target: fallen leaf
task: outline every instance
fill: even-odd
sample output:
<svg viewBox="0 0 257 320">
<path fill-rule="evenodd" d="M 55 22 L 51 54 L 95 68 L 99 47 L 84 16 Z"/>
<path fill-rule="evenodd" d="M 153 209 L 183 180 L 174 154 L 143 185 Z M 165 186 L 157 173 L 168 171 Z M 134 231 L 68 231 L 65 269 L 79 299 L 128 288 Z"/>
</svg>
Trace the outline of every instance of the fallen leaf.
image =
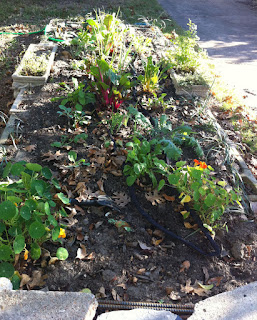
<svg viewBox="0 0 257 320">
<path fill-rule="evenodd" d="M 105 288 L 102 286 L 101 288 L 100 286 L 99 293 L 101 298 L 105 298 L 106 296 L 105 292 Z"/>
<path fill-rule="evenodd" d="M 131 200 L 129 196 L 124 192 L 114 192 L 114 196 L 111 197 L 113 198 L 115 203 L 120 207 L 125 207 Z"/>
<path fill-rule="evenodd" d="M 152 243 L 154 246 L 158 246 L 161 242 L 163 242 L 164 239 L 158 239 L 152 238 Z"/>
<path fill-rule="evenodd" d="M 187 260 L 183 262 L 180 267 L 181 267 L 179 271 L 180 272 L 184 272 L 184 271 L 189 269 L 190 267 L 190 261 Z"/>
<path fill-rule="evenodd" d="M 27 274 L 23 274 L 21 275 L 20 288 L 21 288 L 25 285 L 27 285 L 31 280 L 31 276 L 30 278 Z"/>
<path fill-rule="evenodd" d="M 91 260 L 95 259 L 95 254 L 96 253 L 92 252 L 86 257 L 87 260 Z"/>
<path fill-rule="evenodd" d="M 198 227 L 198 225 L 196 224 L 192 225 L 188 222 L 184 222 L 184 226 L 188 229 L 192 229 L 196 230 Z"/>
<path fill-rule="evenodd" d="M 173 291 L 169 294 L 169 298 L 174 301 L 176 301 L 181 300 L 181 296 L 176 292 Z"/>
<path fill-rule="evenodd" d="M 85 259 L 87 255 L 87 251 L 85 246 L 82 244 L 80 244 L 80 248 L 78 248 L 77 253 L 76 259 L 77 258 L 81 260 Z"/>
<path fill-rule="evenodd" d="M 147 246 L 146 244 L 138 240 L 138 243 L 141 249 L 144 250 L 150 250 L 148 251 L 152 250 L 152 247 Z"/>
<path fill-rule="evenodd" d="M 142 268 L 138 270 L 137 273 L 137 274 L 141 275 L 145 273 L 146 271 L 146 269 L 144 268 Z"/>
<path fill-rule="evenodd" d="M 205 296 L 209 294 L 209 289 L 205 289 L 210 287 L 201 284 L 201 282 L 197 280 L 196 280 L 194 284 L 195 285 L 191 285 L 191 279 L 188 279 L 185 286 L 181 285 L 181 291 L 186 293 L 189 294 L 195 295 L 196 294 L 199 296 Z"/>
<path fill-rule="evenodd" d="M 34 289 L 33 288 L 38 286 L 41 287 L 44 285 L 45 285 L 45 281 L 44 281 L 47 277 L 47 275 L 43 275 L 41 270 L 34 270 L 32 274 L 32 281 L 28 283 L 30 289 Z"/>
<path fill-rule="evenodd" d="M 26 151 L 30 152 L 35 150 L 36 149 L 36 145 L 30 145 L 23 148 L 25 151 Z"/>
<path fill-rule="evenodd" d="M 210 278 L 207 282 L 207 284 L 213 284 L 211 283 L 215 284 L 216 288 L 217 287 L 220 285 L 221 281 L 223 278 L 224 277 L 220 276 L 218 277 Z"/>
<path fill-rule="evenodd" d="M 174 200 L 175 202 L 175 196 L 169 196 L 164 193 L 164 194 L 161 195 L 165 198 L 165 200 L 173 202 Z"/>
<path fill-rule="evenodd" d="M 42 154 L 42 157 L 47 157 L 47 158 L 42 160 L 43 162 L 45 161 L 49 162 L 50 161 L 54 161 L 58 160 L 66 155 L 62 153 L 61 153 L 59 149 L 58 152 L 57 150 L 55 154 L 54 154 L 50 151 L 46 153 Z"/>
<path fill-rule="evenodd" d="M 155 236 L 157 236 L 161 238 L 164 238 L 164 232 L 160 231 L 162 230 L 156 229 L 155 229 L 152 234 Z"/>
<path fill-rule="evenodd" d="M 52 265 L 56 263 L 56 261 L 60 260 L 56 257 L 51 257 L 51 258 L 48 263 L 48 265 Z"/>
<path fill-rule="evenodd" d="M 208 271 L 206 267 L 204 267 L 202 268 L 205 278 L 205 282 L 207 283 L 209 279 L 209 275 Z"/>
<path fill-rule="evenodd" d="M 115 289 L 113 288 L 111 291 L 113 298 L 115 301 L 122 301 L 122 299 L 117 293 Z"/>
<path fill-rule="evenodd" d="M 160 203 L 164 203 L 165 201 L 166 200 L 162 197 L 163 196 L 159 194 L 157 190 L 155 190 L 152 192 L 146 193 L 145 196 L 147 200 L 151 202 L 152 205 L 158 205 Z"/>
</svg>

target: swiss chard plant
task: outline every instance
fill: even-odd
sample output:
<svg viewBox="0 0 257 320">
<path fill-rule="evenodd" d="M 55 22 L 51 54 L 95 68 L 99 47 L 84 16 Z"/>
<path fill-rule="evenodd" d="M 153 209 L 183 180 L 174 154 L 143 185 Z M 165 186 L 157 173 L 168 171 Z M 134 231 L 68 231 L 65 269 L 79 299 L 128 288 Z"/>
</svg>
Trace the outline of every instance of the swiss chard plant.
<svg viewBox="0 0 257 320">
<path fill-rule="evenodd" d="M 147 61 L 142 61 L 144 69 L 144 75 L 139 75 L 138 78 L 139 82 L 141 83 L 143 87 L 143 91 L 151 93 L 157 92 L 155 91 L 158 90 L 159 86 L 159 82 L 167 77 L 166 71 L 171 68 L 167 62 L 164 66 L 161 62 L 154 62 L 152 58 L 152 56 L 151 56 L 147 58 Z"/>
<path fill-rule="evenodd" d="M 57 180 L 52 177 L 52 172 L 46 167 L 33 163 L 19 162 L 14 164 L 8 163 L 4 168 L 2 181 L 0 181 L 0 276 L 11 278 L 14 272 L 13 263 L 21 254 L 25 261 L 29 258 L 36 260 L 40 258 L 41 254 L 41 247 L 42 243 L 50 239 L 57 241 L 64 237 L 65 232 L 58 222 L 58 216 L 68 216 L 62 207 L 58 207 L 54 197 L 55 190 L 60 188 Z M 67 250 L 63 248 L 63 251 Z"/>
<path fill-rule="evenodd" d="M 111 109 L 117 110 L 125 100 L 129 98 L 129 91 L 132 87 L 132 83 L 130 80 L 130 73 L 123 73 L 119 74 L 115 72 L 105 60 L 97 60 L 95 65 L 90 65 L 88 74 L 91 76 L 88 81 L 91 92 L 94 92 L 97 101 L 100 109 L 113 108 Z"/>
</svg>

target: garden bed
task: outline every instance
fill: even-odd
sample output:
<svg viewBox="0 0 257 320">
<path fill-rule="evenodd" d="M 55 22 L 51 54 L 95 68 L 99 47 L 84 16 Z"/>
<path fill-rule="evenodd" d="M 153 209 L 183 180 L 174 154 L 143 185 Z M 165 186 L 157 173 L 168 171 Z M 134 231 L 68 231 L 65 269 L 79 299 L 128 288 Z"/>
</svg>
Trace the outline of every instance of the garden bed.
<svg viewBox="0 0 257 320">
<path fill-rule="evenodd" d="M 35 88 L 25 92 L 22 103 L 18 107 L 23 124 L 22 129 L 22 137 L 18 145 L 19 150 L 15 160 L 36 163 L 49 167 L 59 182 L 63 193 L 69 198 L 76 198 L 80 200 L 95 199 L 105 196 L 113 200 L 120 210 L 113 209 L 109 206 L 97 206 L 87 207 L 66 205 L 67 217 L 61 219 L 66 228 L 66 235 L 61 244 L 70 252 L 67 261 L 58 261 L 54 257 L 60 243 L 44 242 L 41 258 L 35 261 L 30 259 L 24 260 L 21 256 L 15 267 L 22 277 L 21 288 L 26 289 L 44 288 L 44 290 L 77 291 L 87 288 L 99 298 L 105 298 L 117 300 L 160 301 L 181 303 L 196 302 L 204 298 L 257 280 L 256 261 L 257 250 L 256 219 L 249 211 L 246 215 L 242 208 L 232 208 L 223 216 L 221 224 L 226 223 L 228 231 L 222 228 L 216 232 L 215 240 L 221 248 L 221 257 L 206 257 L 180 242 L 169 237 L 148 222 L 137 210 L 129 195 L 126 178 L 122 173 L 122 166 L 128 152 L 125 147 L 135 129 L 135 123 L 131 120 L 110 135 L 111 125 L 111 111 L 107 109 L 97 113 L 92 112 L 92 106 L 86 107 L 85 123 L 72 126 L 74 120 L 57 114 L 61 100 L 52 102 L 52 97 L 61 96 L 59 83 L 64 83 L 73 88 L 72 76 L 77 78 L 79 83 L 85 82 L 85 74 L 81 68 L 73 68 L 75 62 L 70 59 L 73 51 L 59 49 L 50 82 L 39 88 Z M 221 145 L 216 132 L 205 112 L 199 112 L 199 104 L 193 100 L 187 100 L 174 94 L 174 85 L 169 81 L 164 80 L 161 84 L 161 91 L 170 102 L 165 108 L 160 104 L 154 102 L 147 112 L 154 118 L 159 118 L 164 113 L 174 129 L 182 124 L 190 125 L 205 154 L 203 160 L 214 168 L 213 176 L 234 186 L 235 178 L 225 163 L 226 153 L 225 147 Z M 141 206 L 157 222 L 176 234 L 198 245 L 201 250 L 209 252 L 212 250 L 202 232 L 195 228 L 193 221 L 184 220 L 182 215 L 183 207 L 177 193 L 171 188 L 165 187 L 158 193 L 148 186 L 150 181 L 146 179 L 134 187 Z M 149 98 L 154 100 L 154 96 L 143 93 L 138 89 L 138 95 L 133 95 L 120 106 L 121 114 L 127 116 L 130 105 L 135 106 L 140 100 L 143 105 Z M 137 32 L 152 38 L 158 54 L 166 44 L 160 44 L 158 34 L 149 28 L 143 28 Z M 194 166 L 194 159 L 200 159 L 193 149 L 187 146 L 183 150 L 182 160 L 186 160 L 189 166 Z M 76 152 L 78 160 L 84 159 L 90 165 L 84 165 L 68 158 L 68 154 L 71 150 Z M 139 59 L 135 61 L 136 71 L 142 73 L 143 68 Z M 78 134 L 87 134 L 78 140 L 74 139 Z M 144 134 L 144 129 L 139 127 L 140 133 Z M 114 141 L 118 148 L 114 149 Z"/>
</svg>

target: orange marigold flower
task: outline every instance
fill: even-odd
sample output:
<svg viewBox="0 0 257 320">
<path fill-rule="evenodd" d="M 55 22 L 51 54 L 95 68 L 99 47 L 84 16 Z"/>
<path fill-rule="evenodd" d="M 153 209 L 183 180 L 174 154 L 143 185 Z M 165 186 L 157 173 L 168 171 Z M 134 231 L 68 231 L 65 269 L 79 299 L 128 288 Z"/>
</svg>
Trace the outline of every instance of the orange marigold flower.
<svg viewBox="0 0 257 320">
<path fill-rule="evenodd" d="M 24 260 L 27 260 L 28 259 L 28 255 L 29 251 L 26 249 L 25 248 L 24 256 Z"/>
<path fill-rule="evenodd" d="M 207 167 L 207 164 L 206 163 L 201 161 L 200 163 L 200 167 L 204 169 L 208 168 Z"/>
<path fill-rule="evenodd" d="M 65 229 L 61 228 L 60 229 L 60 230 L 58 238 L 65 238 L 66 236 Z"/>
</svg>

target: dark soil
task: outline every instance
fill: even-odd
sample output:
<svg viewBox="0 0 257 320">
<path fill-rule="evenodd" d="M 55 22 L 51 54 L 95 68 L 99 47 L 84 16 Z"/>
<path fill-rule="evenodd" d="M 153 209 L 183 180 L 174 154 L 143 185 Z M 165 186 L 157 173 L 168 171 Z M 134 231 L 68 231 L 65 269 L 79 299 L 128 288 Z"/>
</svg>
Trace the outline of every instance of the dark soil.
<svg viewBox="0 0 257 320">
<path fill-rule="evenodd" d="M 45 253 L 43 259 L 34 263 L 30 261 L 21 266 L 20 273 L 32 275 L 34 270 L 41 270 L 46 276 L 45 284 L 41 286 L 46 290 L 77 291 L 88 288 L 99 298 L 142 301 L 159 301 L 183 303 L 196 302 L 212 295 L 232 289 L 257 280 L 256 260 L 257 254 L 257 226 L 254 217 L 237 212 L 228 212 L 223 219 L 227 222 L 228 232 L 222 229 L 216 232 L 215 239 L 222 249 L 222 258 L 208 257 L 202 255 L 178 241 L 168 237 L 150 224 L 136 209 L 133 203 L 129 202 L 118 212 L 106 207 L 92 207 L 88 208 L 68 207 L 69 217 L 63 221 L 67 226 L 67 236 L 62 242 L 69 252 L 69 258 L 65 261 L 49 262 L 49 251 L 53 257 L 59 245 L 44 243 Z M 61 93 L 56 90 L 60 81 L 71 82 L 72 76 L 82 79 L 80 74 L 70 68 L 70 61 L 63 57 L 60 48 L 50 81 L 44 87 L 29 90 L 20 108 L 23 112 L 18 115 L 22 121 L 22 138 L 17 141 L 19 150 L 16 156 L 16 161 L 23 160 L 49 166 L 62 185 L 62 191 L 72 198 L 80 196 L 105 194 L 109 197 L 115 199 L 115 195 L 121 198 L 120 192 L 124 193 L 122 199 L 129 199 L 125 178 L 121 174 L 122 162 L 124 155 L 123 147 L 115 150 L 104 148 L 104 142 L 109 139 L 108 133 L 98 117 L 93 116 L 88 126 L 83 129 L 88 135 L 87 141 L 80 144 L 70 143 L 72 150 L 78 151 L 78 159 L 85 158 L 91 165 L 77 168 L 67 168 L 67 147 L 59 150 L 50 144 L 61 139 L 65 135 L 74 136 L 74 130 L 70 126 L 66 118 L 57 115 L 58 103 L 49 101 Z M 153 205 L 145 197 L 147 190 L 141 186 L 136 186 L 137 195 L 141 205 L 155 220 L 168 229 L 194 243 L 207 252 L 213 250 L 202 233 L 185 228 L 178 201 L 167 201 Z M 198 138 L 214 137 L 215 133 L 208 130 L 193 115 L 196 110 L 193 102 L 177 97 L 176 108 L 167 111 L 170 121 L 176 126 L 184 122 L 190 124 L 197 133 Z M 224 153 L 221 148 L 218 152 L 211 152 L 205 161 L 214 167 L 218 178 L 222 178 L 231 183 L 233 179 L 229 170 L 224 164 Z M 12 99 L 10 85 L 2 92 L 1 106 Z M 123 220 L 132 230 L 128 231 L 109 222 L 108 219 Z M 196 155 L 189 150 L 185 150 L 184 156 L 191 164 Z M 215 284 L 211 290 L 199 290 L 198 281 L 206 285 Z M 172 84 L 167 84 L 165 91 L 171 95 L 173 91 Z M 210 144 L 203 138 L 202 145 L 205 150 L 210 149 Z M 127 131 L 118 135 L 125 145 Z M 7 74 L 1 81 L 2 85 L 11 81 Z M 116 162 L 116 167 L 108 168 L 109 160 Z M 174 191 L 167 189 L 165 194 L 172 196 Z M 162 111 L 157 109 L 151 113 L 157 115 Z M 95 157 L 91 150 L 96 150 L 100 153 Z M 84 257 L 76 258 L 80 253 L 81 249 Z M 26 37 L 27 44 L 33 40 Z M 183 262 L 188 268 L 183 269 Z M 201 120 L 206 120 L 202 114 Z"/>
</svg>

